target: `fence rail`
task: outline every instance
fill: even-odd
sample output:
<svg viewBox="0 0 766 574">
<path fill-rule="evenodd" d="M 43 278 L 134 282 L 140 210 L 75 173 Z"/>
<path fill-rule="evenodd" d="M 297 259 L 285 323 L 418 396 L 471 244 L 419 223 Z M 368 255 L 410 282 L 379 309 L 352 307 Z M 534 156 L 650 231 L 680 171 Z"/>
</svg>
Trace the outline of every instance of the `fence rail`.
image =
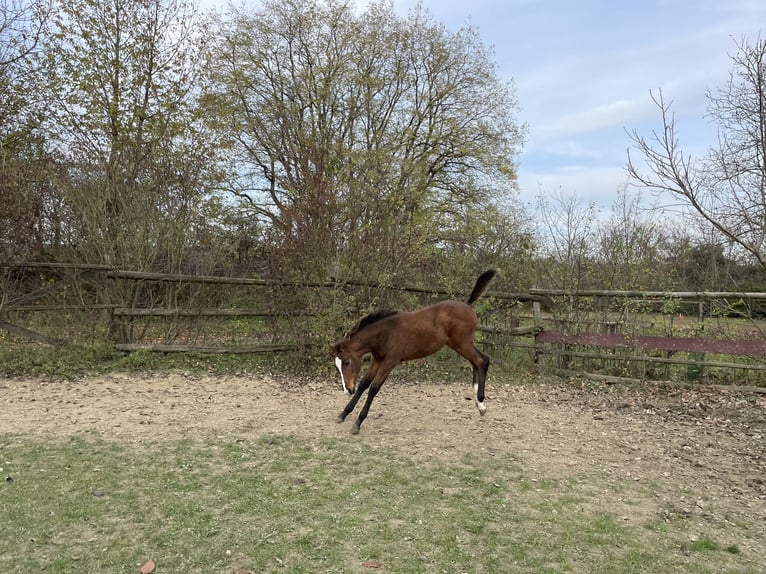
<svg viewBox="0 0 766 574">
<path fill-rule="evenodd" d="M 755 357 L 766 357 L 766 340 L 724 340 L 678 337 L 644 336 L 630 336 L 613 333 L 602 334 L 590 333 L 569 334 L 553 331 L 542 331 L 536 335 L 536 343 L 541 344 L 570 345 L 576 345 L 614 349 L 620 349 L 651 350 L 673 352 L 709 353 Z"/>
<path fill-rule="evenodd" d="M 699 299 L 703 300 L 737 298 L 759 300 L 766 300 L 766 292 L 722 292 L 700 291 L 642 291 L 620 290 L 571 290 L 549 289 L 533 289 L 529 292 L 534 295 L 547 296 L 586 297 L 626 298 L 669 299 Z"/>
</svg>

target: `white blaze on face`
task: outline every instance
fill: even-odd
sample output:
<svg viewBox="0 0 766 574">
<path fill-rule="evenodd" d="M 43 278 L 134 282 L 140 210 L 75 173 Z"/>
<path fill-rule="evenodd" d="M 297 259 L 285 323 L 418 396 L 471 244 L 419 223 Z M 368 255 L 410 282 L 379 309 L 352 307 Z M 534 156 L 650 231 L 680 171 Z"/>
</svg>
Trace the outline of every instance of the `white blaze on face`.
<svg viewBox="0 0 766 574">
<path fill-rule="evenodd" d="M 342 360 L 338 357 L 336 357 L 335 362 L 336 365 L 340 374 L 343 391 L 347 394 L 350 394 L 346 387 L 342 369 Z"/>
</svg>

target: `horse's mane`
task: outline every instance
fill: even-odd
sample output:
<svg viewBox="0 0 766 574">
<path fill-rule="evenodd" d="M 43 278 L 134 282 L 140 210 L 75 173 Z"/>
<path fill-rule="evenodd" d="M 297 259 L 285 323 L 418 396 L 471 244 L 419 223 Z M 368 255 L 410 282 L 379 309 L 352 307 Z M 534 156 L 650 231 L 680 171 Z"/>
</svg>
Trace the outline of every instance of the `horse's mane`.
<svg viewBox="0 0 766 574">
<path fill-rule="evenodd" d="M 345 338 L 349 338 L 355 335 L 365 328 L 386 318 L 400 313 L 396 310 L 378 310 L 367 315 L 360 319 L 354 327 L 350 330 Z"/>
</svg>

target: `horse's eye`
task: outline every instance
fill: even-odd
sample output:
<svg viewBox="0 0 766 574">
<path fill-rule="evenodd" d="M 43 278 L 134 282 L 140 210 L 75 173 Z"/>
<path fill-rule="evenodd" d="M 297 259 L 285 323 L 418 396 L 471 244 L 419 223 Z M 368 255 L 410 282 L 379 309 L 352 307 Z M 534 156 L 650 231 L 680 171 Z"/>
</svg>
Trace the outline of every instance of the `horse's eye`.
<svg viewBox="0 0 766 574">
<path fill-rule="evenodd" d="M 350 365 L 350 360 L 347 360 L 343 362 L 343 365 L 346 366 Z"/>
</svg>

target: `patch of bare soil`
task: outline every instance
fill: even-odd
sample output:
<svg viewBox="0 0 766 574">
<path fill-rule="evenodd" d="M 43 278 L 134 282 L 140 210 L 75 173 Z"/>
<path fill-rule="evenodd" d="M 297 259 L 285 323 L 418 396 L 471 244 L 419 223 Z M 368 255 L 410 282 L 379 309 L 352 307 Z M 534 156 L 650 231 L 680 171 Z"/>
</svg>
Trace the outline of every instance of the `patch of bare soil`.
<svg viewBox="0 0 766 574">
<path fill-rule="evenodd" d="M 691 531 L 711 528 L 725 533 L 730 525 L 746 532 L 746 540 L 733 540 L 759 563 L 766 564 L 766 395 L 737 393 L 715 389 L 671 389 L 648 386 L 611 386 L 561 382 L 519 385 L 490 378 L 487 397 L 488 415 L 480 417 L 472 402 L 470 386 L 420 384 L 391 380 L 382 388 L 358 437 L 349 435 L 355 412 L 342 425 L 335 422 L 347 399 L 336 380 L 313 379 L 298 381 L 276 376 L 199 376 L 176 374 L 149 376 L 117 374 L 75 382 L 0 379 L 0 432 L 61 438 L 90 431 L 128 444 L 187 438 L 230 437 L 245 440 L 270 434 L 289 435 L 310 439 L 339 438 L 362 441 L 374 447 L 392 447 L 414 458 L 458 459 L 471 452 L 489 457 L 507 453 L 519 461 L 526 477 L 591 484 L 595 495 L 612 511 L 650 516 L 660 520 L 687 520 Z M 626 492 L 625 481 L 637 487 Z"/>
</svg>

